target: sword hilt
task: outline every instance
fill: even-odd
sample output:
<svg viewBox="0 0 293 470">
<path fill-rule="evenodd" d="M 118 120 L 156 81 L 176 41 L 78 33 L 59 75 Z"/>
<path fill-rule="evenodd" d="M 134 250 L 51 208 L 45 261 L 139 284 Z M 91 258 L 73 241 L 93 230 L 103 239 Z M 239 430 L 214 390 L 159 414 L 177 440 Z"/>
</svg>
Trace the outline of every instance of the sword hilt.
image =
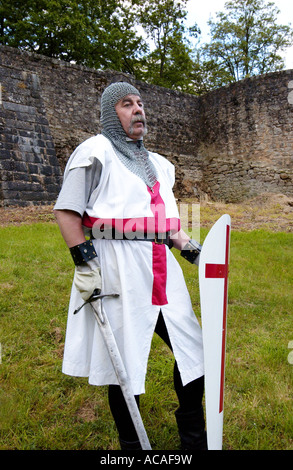
<svg viewBox="0 0 293 470">
<path fill-rule="evenodd" d="M 101 290 L 99 289 L 95 289 L 89 299 L 84 302 L 81 306 L 76 309 L 73 313 L 74 314 L 78 313 L 86 304 L 93 302 L 99 299 L 101 299 L 105 297 L 119 297 L 119 294 L 115 293 L 109 294 L 100 294 Z"/>
</svg>

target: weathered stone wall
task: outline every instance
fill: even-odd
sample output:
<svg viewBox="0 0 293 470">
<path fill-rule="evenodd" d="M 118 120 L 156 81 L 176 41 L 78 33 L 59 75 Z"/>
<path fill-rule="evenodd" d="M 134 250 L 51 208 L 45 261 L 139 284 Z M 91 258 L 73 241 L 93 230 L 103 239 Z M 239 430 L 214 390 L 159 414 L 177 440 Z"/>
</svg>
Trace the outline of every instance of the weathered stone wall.
<svg viewBox="0 0 293 470">
<path fill-rule="evenodd" d="M 176 196 L 200 196 L 206 194 L 215 200 L 236 201 L 267 191 L 293 195 L 292 174 L 293 104 L 288 97 L 293 77 L 291 70 L 245 80 L 228 87 L 224 87 L 199 98 L 132 80 L 134 85 L 140 89 L 146 104 L 149 132 L 145 140 L 148 148 L 164 155 L 176 165 Z M 3 205 L 52 202 L 56 197 L 61 183 L 60 175 L 70 154 L 79 143 L 100 131 L 99 120 L 100 112 L 99 101 L 102 90 L 113 80 L 123 78 L 123 74 L 110 71 L 98 71 L 6 47 L 0 45 L 0 82 L 2 86 L 2 102 L 0 106 L 0 199 Z"/>
<path fill-rule="evenodd" d="M 268 191 L 281 193 L 293 196 L 293 100 L 290 94 L 293 87 L 293 70 L 285 71 L 247 79 L 207 94 L 199 99 L 200 107 L 200 126 L 201 132 L 198 152 L 201 157 L 203 179 L 201 185 L 201 189 L 215 199 L 222 199 L 228 201 L 236 201 Z"/>
<path fill-rule="evenodd" d="M 1 68 L 1 95 L 7 99 L 1 99 L 0 113 L 0 198 L 5 205 L 22 205 L 46 203 L 54 201 L 59 190 L 62 177 L 61 168 L 55 153 L 54 144 L 46 116 L 46 112 L 40 94 L 40 88 L 37 74 L 8 67 Z"/>
</svg>

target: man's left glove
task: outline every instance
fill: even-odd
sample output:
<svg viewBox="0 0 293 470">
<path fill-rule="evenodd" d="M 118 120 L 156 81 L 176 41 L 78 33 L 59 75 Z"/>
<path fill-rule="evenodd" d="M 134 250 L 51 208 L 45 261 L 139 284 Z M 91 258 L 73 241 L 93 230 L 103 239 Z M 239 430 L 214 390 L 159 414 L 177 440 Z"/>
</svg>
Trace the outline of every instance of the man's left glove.
<svg viewBox="0 0 293 470">
<path fill-rule="evenodd" d="M 76 266 L 74 278 L 74 284 L 77 289 L 80 293 L 83 300 L 87 301 L 96 289 L 101 290 L 102 284 L 101 275 L 101 271 L 97 255 L 94 248 L 92 241 L 88 239 L 88 241 L 70 248 L 70 251 L 73 259 Z"/>
<path fill-rule="evenodd" d="M 200 251 L 201 253 L 202 246 L 196 241 L 192 239 L 184 246 L 184 247 L 181 251 L 181 256 L 183 257 L 191 263 L 194 264 L 199 265 Z"/>
</svg>

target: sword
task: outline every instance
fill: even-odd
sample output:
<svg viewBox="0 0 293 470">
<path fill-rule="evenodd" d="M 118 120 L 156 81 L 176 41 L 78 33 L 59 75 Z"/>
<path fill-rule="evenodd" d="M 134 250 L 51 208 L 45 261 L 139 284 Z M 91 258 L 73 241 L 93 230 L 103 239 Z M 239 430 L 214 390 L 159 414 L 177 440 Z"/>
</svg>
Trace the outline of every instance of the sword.
<svg viewBox="0 0 293 470">
<path fill-rule="evenodd" d="M 131 388 L 128 376 L 119 351 L 116 341 L 106 314 L 103 308 L 102 301 L 104 297 L 119 297 L 119 294 L 100 294 L 100 290 L 96 289 L 90 298 L 74 311 L 74 315 L 85 305 L 89 303 L 91 306 L 96 320 L 100 328 L 104 340 L 113 366 L 126 403 L 140 442 L 141 446 L 143 450 L 151 450 L 151 448 L 141 417 L 134 395 Z M 96 308 L 96 302 L 99 302 L 101 308 Z"/>
</svg>

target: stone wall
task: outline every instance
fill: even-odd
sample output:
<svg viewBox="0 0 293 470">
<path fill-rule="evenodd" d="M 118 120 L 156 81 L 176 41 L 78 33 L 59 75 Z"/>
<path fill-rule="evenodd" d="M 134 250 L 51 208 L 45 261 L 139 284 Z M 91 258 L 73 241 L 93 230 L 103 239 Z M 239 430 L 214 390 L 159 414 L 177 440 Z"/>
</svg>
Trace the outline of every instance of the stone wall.
<svg viewBox="0 0 293 470">
<path fill-rule="evenodd" d="M 59 190 L 62 177 L 60 165 L 55 153 L 54 145 L 40 92 L 40 86 L 37 74 L 14 68 L 1 67 L 1 92 L 2 98 L 0 108 L 0 199 L 4 205 L 19 205 L 24 206 L 32 203 L 37 204 L 42 203 L 47 204 L 55 200 Z"/>
<path fill-rule="evenodd" d="M 201 134 L 198 152 L 200 156 L 203 178 L 200 188 L 214 199 L 222 199 L 226 201 L 236 201 L 265 192 L 278 192 L 289 196 L 293 196 L 293 100 L 291 96 L 293 84 L 293 70 L 288 70 L 247 79 L 207 94 L 199 99 L 200 107 L 200 124 Z"/>
<path fill-rule="evenodd" d="M 177 197 L 199 197 L 206 194 L 214 200 L 236 201 L 265 192 L 277 192 L 293 196 L 292 178 L 293 106 L 289 99 L 290 85 L 293 79 L 293 70 L 246 79 L 229 87 L 224 87 L 200 97 L 184 94 L 136 81 L 127 76 L 140 90 L 146 105 L 149 133 L 145 140 L 148 148 L 165 156 L 176 165 L 176 177 L 175 192 Z M 6 47 L 0 45 L 0 79 L 2 94 L 0 109 L 0 200 L 3 205 L 53 202 L 60 188 L 62 172 L 70 154 L 79 143 L 100 131 L 99 118 L 100 113 L 99 100 L 102 90 L 113 80 L 125 78 L 123 74 L 110 71 L 98 71 Z"/>
</svg>

